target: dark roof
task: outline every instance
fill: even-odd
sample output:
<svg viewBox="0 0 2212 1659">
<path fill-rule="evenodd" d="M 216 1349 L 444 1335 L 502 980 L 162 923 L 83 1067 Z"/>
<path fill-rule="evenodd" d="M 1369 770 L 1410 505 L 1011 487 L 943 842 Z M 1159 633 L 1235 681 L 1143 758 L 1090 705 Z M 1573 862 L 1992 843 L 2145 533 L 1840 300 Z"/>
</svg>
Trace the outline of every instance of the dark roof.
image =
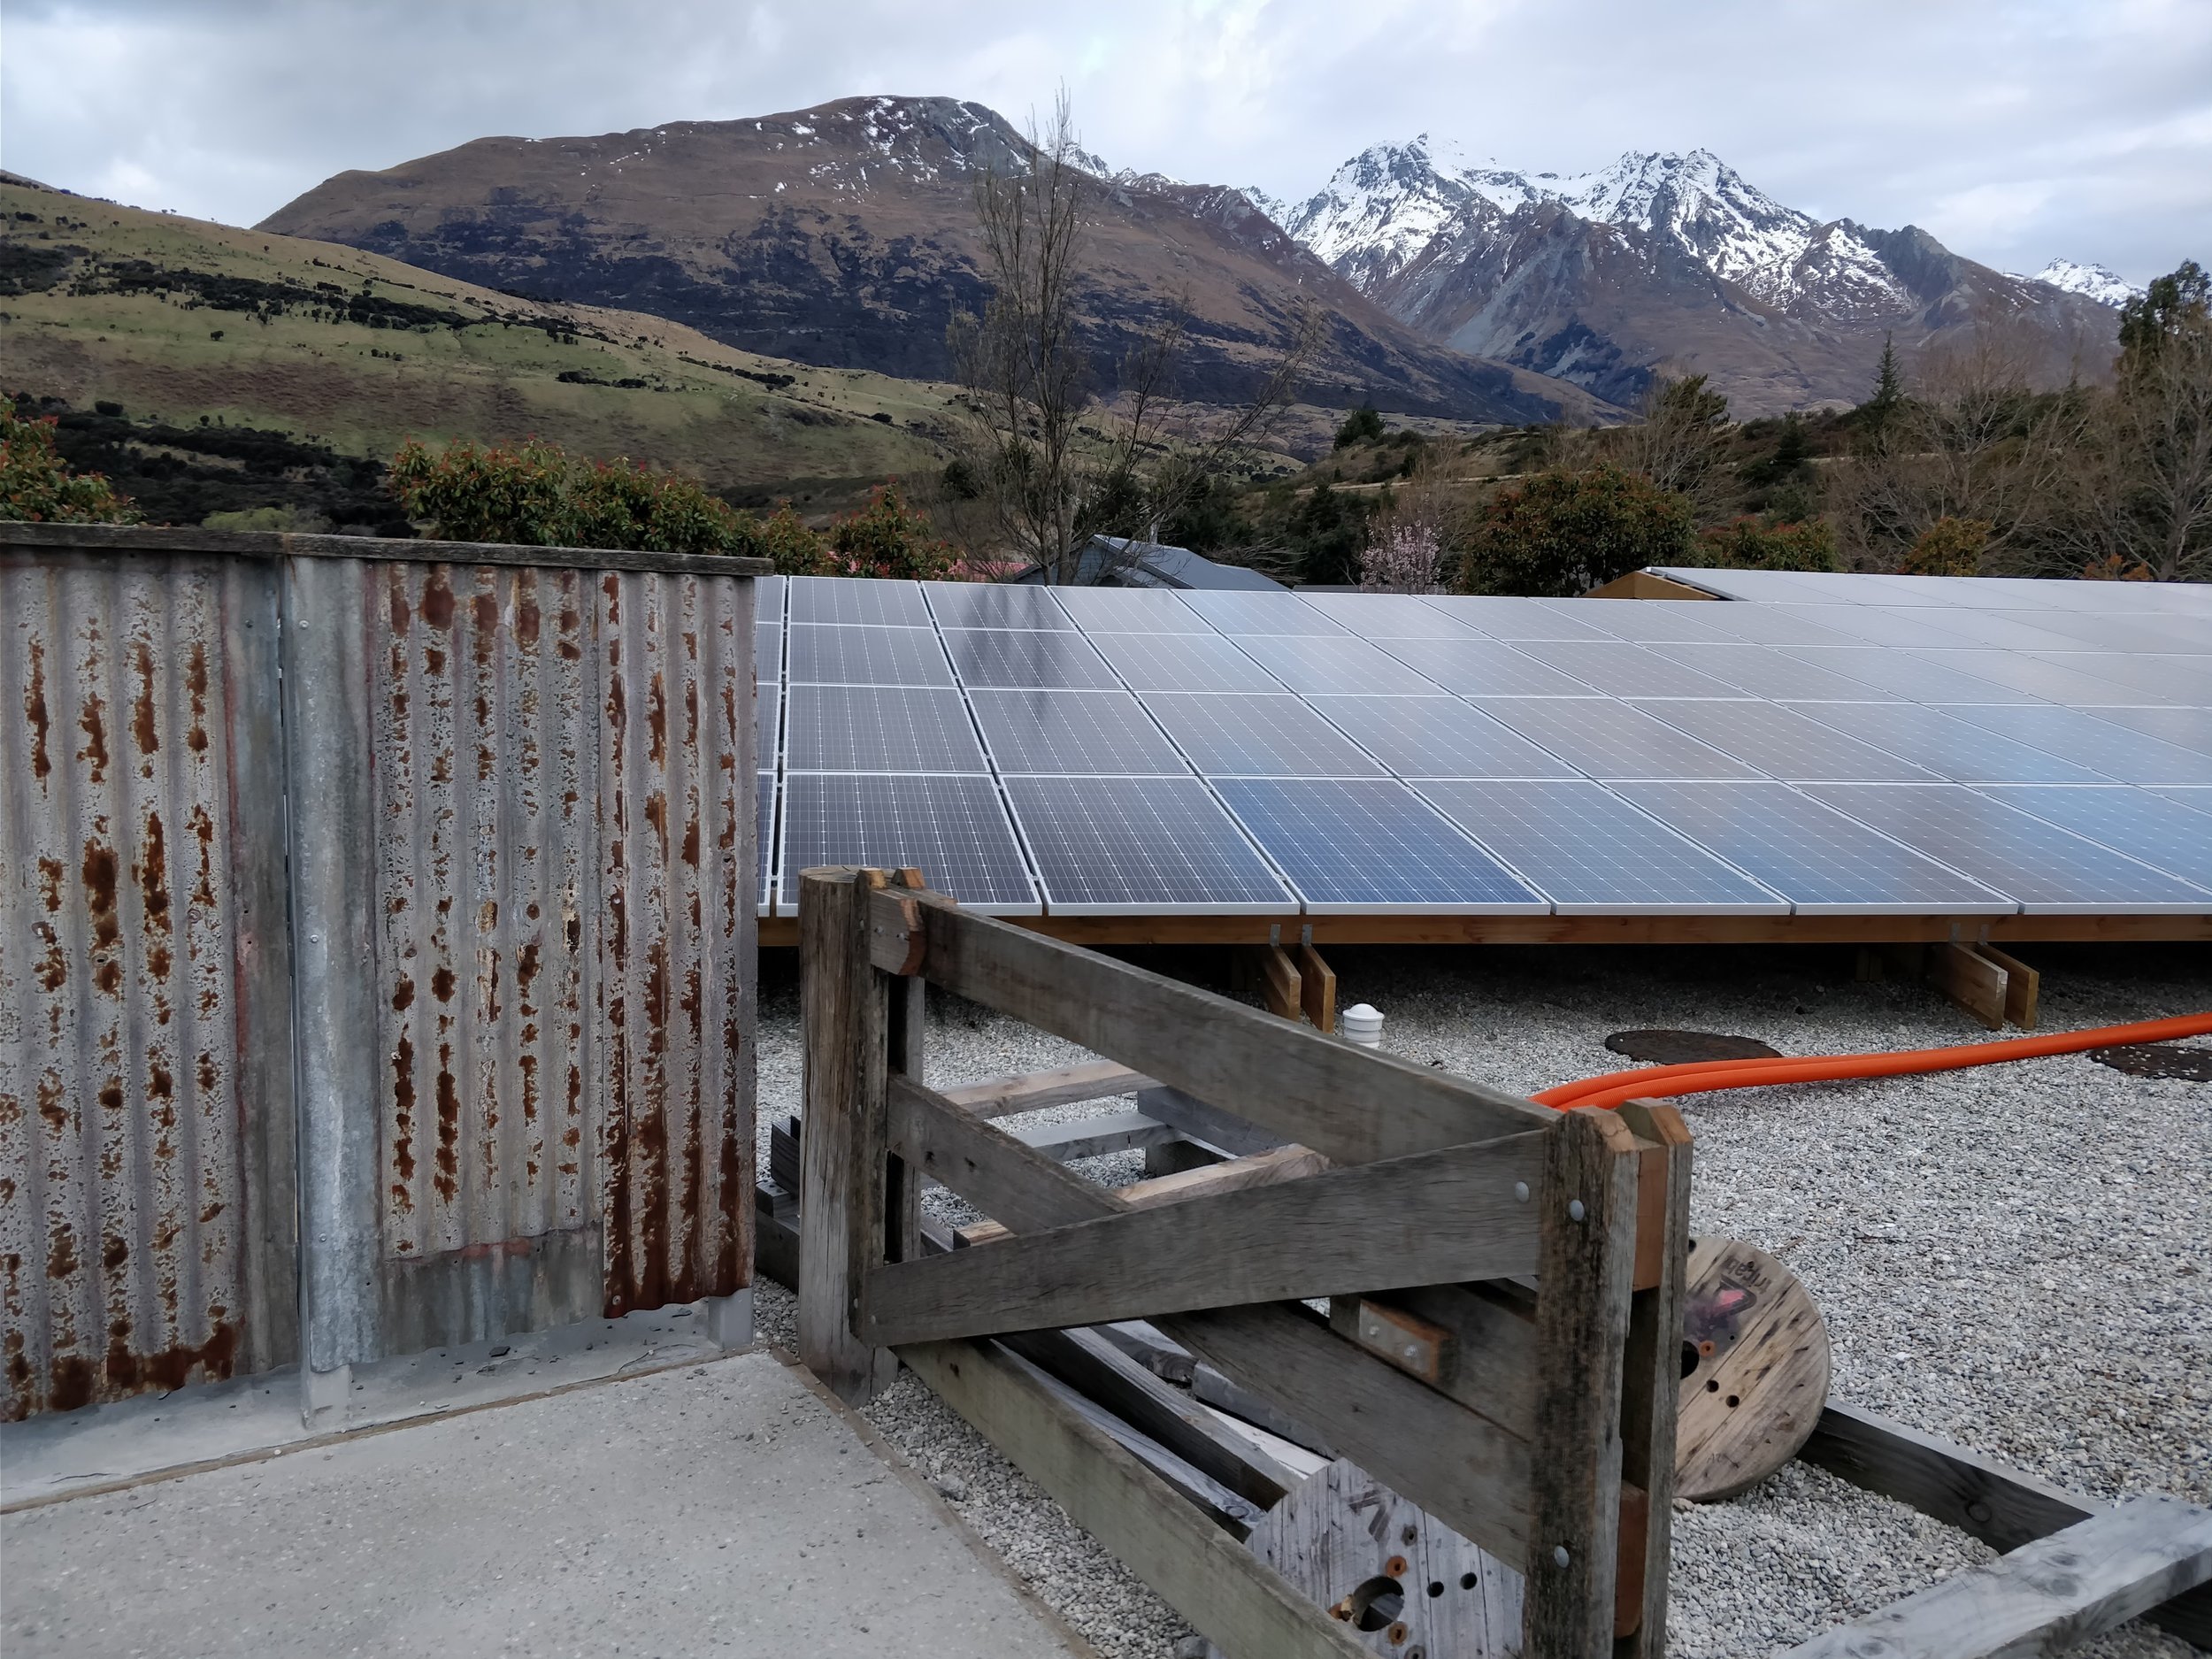
<svg viewBox="0 0 2212 1659">
<path fill-rule="evenodd" d="M 1097 536 L 1086 544 L 1077 562 L 1076 586 L 1103 585 L 1179 589 L 1221 589 L 1258 591 L 1285 591 L 1284 585 L 1248 568 L 1218 563 L 1184 548 L 1129 541 L 1125 538 Z M 1013 579 L 1017 581 L 1041 585 L 1048 580 L 1041 566 L 1033 565 Z"/>
</svg>

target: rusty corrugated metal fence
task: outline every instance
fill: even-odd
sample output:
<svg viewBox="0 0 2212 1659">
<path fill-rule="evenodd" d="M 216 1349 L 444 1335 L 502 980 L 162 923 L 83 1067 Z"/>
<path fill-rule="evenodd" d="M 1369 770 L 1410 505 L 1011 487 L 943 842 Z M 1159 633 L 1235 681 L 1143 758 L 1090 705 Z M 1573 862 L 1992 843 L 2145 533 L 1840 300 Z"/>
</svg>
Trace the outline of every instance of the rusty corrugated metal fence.
<svg viewBox="0 0 2212 1659">
<path fill-rule="evenodd" d="M 752 565 L 735 561 L 411 542 L 0 526 L 0 664 L 11 702 L 0 827 L 0 1265 L 9 1417 L 302 1360 L 318 1372 L 391 1353 L 735 1291 L 749 1282 L 753 1078 Z"/>
</svg>

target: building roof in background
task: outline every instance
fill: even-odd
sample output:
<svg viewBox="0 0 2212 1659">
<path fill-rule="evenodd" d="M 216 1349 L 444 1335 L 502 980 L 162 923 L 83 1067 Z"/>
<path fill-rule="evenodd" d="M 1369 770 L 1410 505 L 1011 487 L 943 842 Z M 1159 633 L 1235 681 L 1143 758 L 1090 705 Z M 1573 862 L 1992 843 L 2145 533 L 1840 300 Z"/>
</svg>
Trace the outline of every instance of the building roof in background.
<svg viewBox="0 0 2212 1659">
<path fill-rule="evenodd" d="M 1095 536 L 1085 546 L 1079 559 L 1076 585 L 1133 587 L 1175 589 L 1214 589 L 1284 592 L 1284 585 L 1252 569 L 1215 562 L 1187 549 L 1163 544 L 1139 542 L 1118 537 Z M 1041 566 L 1033 565 L 1013 580 L 1038 585 L 1047 580 Z"/>
</svg>

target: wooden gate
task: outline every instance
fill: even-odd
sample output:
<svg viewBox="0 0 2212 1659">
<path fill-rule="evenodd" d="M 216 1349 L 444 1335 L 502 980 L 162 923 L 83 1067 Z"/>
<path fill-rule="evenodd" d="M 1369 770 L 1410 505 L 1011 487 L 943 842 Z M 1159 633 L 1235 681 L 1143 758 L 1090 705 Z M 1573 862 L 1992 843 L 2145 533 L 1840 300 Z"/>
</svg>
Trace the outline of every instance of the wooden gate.
<svg viewBox="0 0 2212 1659">
<path fill-rule="evenodd" d="M 1532 1659 L 1663 1655 L 1691 1145 L 1671 1109 L 1556 1111 L 1295 1025 L 1242 1004 L 980 915 L 877 871 L 807 871 L 800 910 L 806 1047 L 799 1337 L 804 1362 L 849 1402 L 870 1398 L 905 1363 L 1192 1623 L 1234 1657 L 1368 1653 L 1343 1614 L 1308 1600 L 1056 1394 L 999 1338 L 1118 1320 L 1149 1319 L 1238 1385 L 1325 1434 L 1340 1453 L 1523 1578 L 1521 1649 Z M 1295 1144 L 1118 1192 L 1091 1183 L 922 1081 L 925 982 L 1029 1022 Z M 1004 1235 L 941 1253 L 925 1248 L 918 1201 L 925 1179 L 941 1182 L 992 1217 Z M 1427 1331 L 1455 1351 L 1446 1368 L 1430 1342 L 1377 1340 L 1393 1328 Z M 1305 1303 L 1337 1298 L 1335 1327 Z"/>
</svg>

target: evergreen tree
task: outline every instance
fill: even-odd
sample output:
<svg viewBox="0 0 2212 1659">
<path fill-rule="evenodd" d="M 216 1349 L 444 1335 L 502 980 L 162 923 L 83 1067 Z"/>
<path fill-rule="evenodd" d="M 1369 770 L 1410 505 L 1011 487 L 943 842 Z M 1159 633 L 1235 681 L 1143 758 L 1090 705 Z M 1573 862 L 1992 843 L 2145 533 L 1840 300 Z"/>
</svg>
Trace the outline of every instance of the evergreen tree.
<svg viewBox="0 0 2212 1659">
<path fill-rule="evenodd" d="M 1379 441 L 1384 435 L 1384 427 L 1379 413 L 1370 402 L 1354 411 L 1337 431 L 1333 447 L 1340 449 L 1356 442 Z"/>
<path fill-rule="evenodd" d="M 1904 401 L 1905 394 L 1891 335 L 1886 334 L 1884 350 L 1878 365 L 1877 382 L 1872 395 L 1861 409 L 1866 430 L 1878 437 L 1885 432 Z"/>
</svg>

